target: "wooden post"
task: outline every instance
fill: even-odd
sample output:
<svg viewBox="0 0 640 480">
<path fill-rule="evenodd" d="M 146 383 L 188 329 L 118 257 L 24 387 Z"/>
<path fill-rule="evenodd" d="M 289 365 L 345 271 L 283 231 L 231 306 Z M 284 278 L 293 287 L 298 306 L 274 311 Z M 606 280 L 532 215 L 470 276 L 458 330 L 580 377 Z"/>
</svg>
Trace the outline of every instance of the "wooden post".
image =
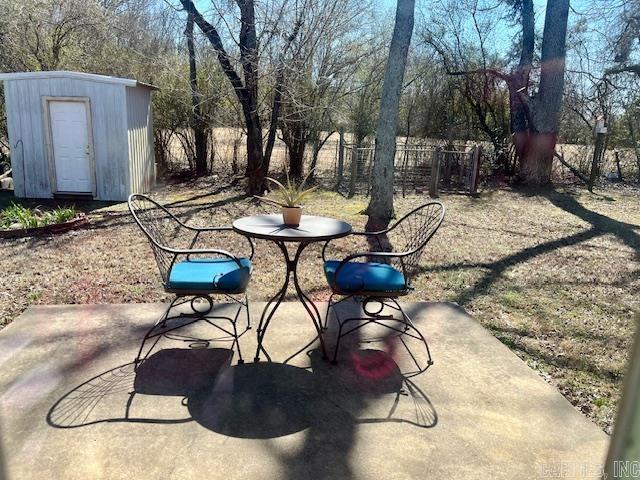
<svg viewBox="0 0 640 480">
<path fill-rule="evenodd" d="M 406 192 L 406 171 L 408 160 L 408 152 L 407 143 L 405 140 L 405 147 L 402 166 L 401 170 L 402 182 L 402 196 L 404 199 Z"/>
<path fill-rule="evenodd" d="M 620 163 L 619 152 L 617 149 L 614 153 L 618 176 L 618 181 L 622 182 L 623 181 L 623 177 L 621 168 Z"/>
<path fill-rule="evenodd" d="M 429 189 L 429 193 L 432 198 L 438 198 L 438 189 L 440 177 L 440 163 L 442 155 L 442 147 L 436 147 L 433 152 L 432 158 L 431 169 L 431 180 Z"/>
<path fill-rule="evenodd" d="M 334 189 L 336 191 L 338 191 L 341 185 L 343 179 L 344 163 L 345 142 L 344 139 L 344 128 L 340 128 L 339 131 L 338 157 L 337 172 L 337 176 L 336 183 Z"/>
<path fill-rule="evenodd" d="M 472 169 L 471 173 L 470 192 L 472 194 L 476 194 L 479 181 L 480 165 L 481 156 L 482 152 L 482 145 L 475 145 L 474 149 L 472 153 L 472 163 L 471 167 Z"/>
<path fill-rule="evenodd" d="M 352 198 L 355 194 L 356 190 L 356 185 L 358 170 L 358 164 L 359 150 L 356 145 L 352 145 L 351 149 L 351 159 L 350 172 L 349 187 L 348 198 Z"/>
<path fill-rule="evenodd" d="M 444 154 L 443 163 L 444 163 L 443 168 L 443 181 L 446 186 L 448 186 L 451 184 L 452 164 L 451 154 L 447 153 Z"/>
<path fill-rule="evenodd" d="M 589 181 L 588 186 L 588 190 L 592 192 L 596 180 L 599 173 L 601 160 L 604 153 L 604 148 L 607 131 L 603 117 L 598 117 L 594 130 L 596 136 Z"/>
</svg>

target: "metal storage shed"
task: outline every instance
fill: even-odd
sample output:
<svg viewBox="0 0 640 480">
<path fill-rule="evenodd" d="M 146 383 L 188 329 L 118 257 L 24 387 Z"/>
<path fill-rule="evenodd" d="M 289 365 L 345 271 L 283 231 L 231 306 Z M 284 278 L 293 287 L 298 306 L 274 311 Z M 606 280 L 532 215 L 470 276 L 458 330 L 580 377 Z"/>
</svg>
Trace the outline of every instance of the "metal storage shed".
<svg viewBox="0 0 640 480">
<path fill-rule="evenodd" d="M 153 144 L 153 125 L 150 92 L 158 88 L 134 80 L 84 73 L 61 71 L 0 73 L 0 80 L 4 81 L 4 87 L 14 189 L 16 197 L 51 198 L 58 194 L 90 196 L 98 200 L 126 200 L 130 193 L 148 191 L 155 183 L 155 166 Z"/>
</svg>

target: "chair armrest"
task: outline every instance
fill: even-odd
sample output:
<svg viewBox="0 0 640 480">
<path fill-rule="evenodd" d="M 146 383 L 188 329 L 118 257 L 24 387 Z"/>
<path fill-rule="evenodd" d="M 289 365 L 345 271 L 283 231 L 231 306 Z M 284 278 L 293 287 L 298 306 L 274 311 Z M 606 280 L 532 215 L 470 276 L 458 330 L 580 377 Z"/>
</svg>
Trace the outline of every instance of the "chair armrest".
<svg viewBox="0 0 640 480">
<path fill-rule="evenodd" d="M 231 226 L 227 226 L 205 227 L 198 227 L 192 226 L 182 223 L 182 225 L 186 227 L 188 229 L 194 231 L 202 232 L 203 231 L 233 231 L 233 228 Z"/>
<path fill-rule="evenodd" d="M 196 232 L 192 241 L 190 245 L 190 249 L 194 247 L 198 240 L 200 233 L 205 232 L 226 231 L 235 232 L 232 227 L 228 226 L 222 226 L 220 227 L 186 227 L 191 230 Z M 255 248 L 251 238 L 243 235 L 236 234 L 244 238 L 249 244 L 251 251 L 249 257 L 250 261 L 253 257 L 255 252 Z"/>
<path fill-rule="evenodd" d="M 368 232 L 368 231 L 353 231 L 349 234 L 351 235 L 364 236 L 377 236 L 386 233 L 390 230 L 390 228 L 385 230 Z"/>
<path fill-rule="evenodd" d="M 382 243 L 380 239 L 380 235 L 386 234 L 390 229 L 385 230 L 373 232 L 365 232 L 367 231 L 359 232 L 352 232 L 352 235 L 358 236 L 371 237 L 375 237 L 376 240 L 381 252 L 383 249 Z"/>
<path fill-rule="evenodd" d="M 351 236 L 364 236 L 366 237 L 373 236 L 375 237 L 379 247 L 381 249 L 383 248 L 379 237 L 377 236 L 387 231 L 375 232 L 354 232 L 352 231 L 347 237 Z M 332 240 L 328 240 L 324 245 L 322 251 L 322 257 L 323 261 L 326 261 L 326 250 L 330 242 L 338 239 L 334 239 Z M 346 237 L 340 237 L 341 239 Z"/>
<path fill-rule="evenodd" d="M 173 262 L 172 260 L 170 270 L 175 262 L 175 261 L 179 255 L 186 255 L 188 260 L 189 256 L 193 255 L 210 254 L 214 254 L 223 256 L 232 260 L 241 268 L 244 266 L 240 263 L 240 259 L 231 253 L 225 250 L 219 249 L 178 249 L 161 245 L 155 242 L 154 242 L 157 247 L 166 252 L 174 255 Z"/>
</svg>

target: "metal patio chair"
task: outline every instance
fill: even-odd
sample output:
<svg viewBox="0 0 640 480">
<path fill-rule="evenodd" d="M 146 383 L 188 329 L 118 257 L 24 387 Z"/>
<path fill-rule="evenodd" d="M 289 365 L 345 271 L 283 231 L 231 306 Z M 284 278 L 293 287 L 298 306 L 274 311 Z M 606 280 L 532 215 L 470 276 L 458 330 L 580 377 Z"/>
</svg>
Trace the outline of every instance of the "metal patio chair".
<svg viewBox="0 0 640 480">
<path fill-rule="evenodd" d="M 199 247 L 207 233 L 233 231 L 231 227 L 192 227 L 177 218 L 163 206 L 145 195 L 132 193 L 128 201 L 129 209 L 136 223 L 148 239 L 159 269 L 165 291 L 176 295 L 167 310 L 146 333 L 134 362 L 135 368 L 146 359 L 157 343 L 163 336 L 188 343 L 192 346 L 207 346 L 213 340 L 232 340 L 231 349 L 237 348 L 239 363 L 243 363 L 239 342 L 239 337 L 251 328 L 248 299 L 246 291 L 252 272 L 253 242 L 245 237 L 240 237 L 249 243 L 250 256 L 237 256 L 223 249 Z M 203 339 L 168 333 L 202 320 L 224 333 L 222 338 Z M 233 317 L 214 314 L 212 296 L 222 296 L 239 306 Z M 239 333 L 238 322 L 243 308 L 246 313 L 246 327 Z M 143 352 L 146 342 L 151 339 L 155 340 L 143 357 Z M 176 311 L 177 307 L 188 304 L 190 311 Z M 205 309 L 199 308 L 200 300 L 205 300 Z M 216 323 L 215 319 L 226 321 Z"/>
<path fill-rule="evenodd" d="M 401 335 L 407 335 L 422 342 L 425 346 L 428 360 L 425 369 L 433 363 L 426 339 L 413 323 L 398 302 L 398 298 L 408 294 L 412 289 L 410 282 L 417 272 L 421 256 L 428 242 L 439 228 L 444 218 L 446 208 L 440 201 L 432 201 L 416 208 L 401 218 L 385 230 L 374 232 L 354 232 L 350 234 L 363 237 L 380 249 L 376 251 L 354 253 L 341 260 L 327 260 L 327 248 L 331 242 L 325 243 L 322 254 L 325 275 L 332 292 L 329 299 L 324 329 L 328 327 L 330 313 L 343 301 L 351 299 L 361 299 L 363 316 L 340 319 L 336 311 L 335 316 L 338 323 L 338 329 L 332 363 L 336 363 L 342 338 L 369 324 L 376 324 L 394 331 L 393 335 L 398 336 L 405 346 L 409 350 Z M 382 244 L 389 245 L 394 243 L 398 251 L 386 251 Z M 424 371 L 412 354 L 419 371 Z M 334 301 L 336 296 L 344 298 Z"/>
</svg>

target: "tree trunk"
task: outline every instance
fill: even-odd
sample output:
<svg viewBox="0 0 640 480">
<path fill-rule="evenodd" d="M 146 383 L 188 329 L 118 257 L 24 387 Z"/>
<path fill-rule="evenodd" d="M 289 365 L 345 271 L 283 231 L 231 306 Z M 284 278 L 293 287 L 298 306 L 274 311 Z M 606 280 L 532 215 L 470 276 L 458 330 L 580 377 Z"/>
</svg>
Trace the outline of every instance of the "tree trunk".
<svg viewBox="0 0 640 480">
<path fill-rule="evenodd" d="M 596 137 L 593 154 L 588 185 L 588 190 L 593 193 L 593 188 L 600 173 L 600 167 L 603 159 L 605 147 L 605 134 L 601 133 L 596 133 Z"/>
<path fill-rule="evenodd" d="M 528 135 L 527 144 L 525 151 L 525 155 L 521 158 L 520 174 L 524 181 L 529 184 L 541 186 L 550 184 L 551 178 L 552 164 L 554 156 L 557 134 L 553 133 L 542 134 L 542 133 Z"/>
<path fill-rule="evenodd" d="M 385 73 L 378 124 L 377 129 L 370 201 L 366 211 L 368 218 L 366 229 L 370 231 L 386 228 L 394 214 L 393 205 L 393 176 L 399 108 L 399 103 L 407 60 L 407 56 L 413 30 L 414 20 L 415 0 L 398 0 L 396 10 L 395 25 L 390 47 Z"/>
<path fill-rule="evenodd" d="M 623 180 L 623 175 L 620 163 L 619 152 L 616 150 L 614 153 L 614 155 L 616 166 L 618 178 L 618 181 L 622 182 Z"/>
<path fill-rule="evenodd" d="M 276 79 L 276 83 L 274 89 L 274 96 L 273 100 L 269 130 L 263 158 L 265 175 L 267 176 L 276 136 L 279 116 L 282 100 L 282 91 L 284 80 L 284 68 L 280 66 Z"/>
<path fill-rule="evenodd" d="M 247 180 L 247 193 L 252 194 L 261 194 L 267 189 L 266 180 L 266 173 L 264 170 L 262 144 L 262 132 L 257 112 L 251 113 L 245 112 L 245 121 L 247 129 L 247 167 L 245 173 Z"/>
<path fill-rule="evenodd" d="M 262 131 L 260 118 L 258 112 L 258 51 L 255 15 L 254 0 L 236 0 L 240 10 L 240 18 L 241 22 L 239 39 L 240 55 L 240 61 L 243 70 L 245 87 L 247 92 L 246 101 L 242 104 L 247 130 L 247 164 L 246 175 L 248 179 L 247 188 L 250 194 L 262 194 L 267 187 L 265 178 L 267 173 L 264 163 Z"/>
<path fill-rule="evenodd" d="M 298 180 L 302 179 L 303 175 L 304 165 L 304 153 L 305 147 L 302 142 L 296 141 L 293 145 L 289 147 L 289 174 L 291 178 Z"/>
<path fill-rule="evenodd" d="M 308 133 L 308 130 L 302 118 L 297 117 L 282 122 L 281 129 L 283 140 L 287 146 L 289 155 L 289 173 L 290 177 L 298 180 L 302 179 L 304 167 L 304 155 Z"/>
<path fill-rule="evenodd" d="M 533 0 L 523 0 L 520 8 L 522 31 L 520 59 L 517 67 L 511 74 L 510 79 L 507 83 L 509 94 L 510 118 L 510 127 L 513 137 L 516 158 L 520 160 L 525 156 L 529 138 L 529 131 L 532 126 L 529 122 L 529 112 L 528 97 L 530 76 L 535 48 L 535 22 Z"/>
<path fill-rule="evenodd" d="M 198 176 L 206 174 L 208 169 L 207 160 L 207 139 L 205 122 L 202 116 L 201 107 L 202 97 L 198 89 L 197 76 L 197 67 L 193 33 L 194 25 L 194 18 L 193 13 L 189 10 L 185 32 L 187 43 L 189 62 L 189 74 L 192 104 L 192 128 L 194 137 L 195 151 L 195 172 Z"/>
<path fill-rule="evenodd" d="M 533 100 L 533 129 L 525 154 L 521 160 L 521 177 L 527 184 L 542 186 L 551 183 L 551 171 L 559 124 L 559 118 L 562 102 L 564 83 L 567 26 L 569 7 L 569 0 L 549 0 L 547 4 L 542 44 L 540 82 L 537 95 Z"/>
<path fill-rule="evenodd" d="M 194 5 L 192 0 L 180 0 L 184 8 L 193 15 L 195 22 L 209 41 L 216 52 L 222 70 L 231 84 L 241 105 L 247 132 L 247 167 L 245 173 L 248 179 L 247 186 L 247 194 L 261 194 L 266 188 L 266 170 L 263 160 L 261 121 L 258 112 L 258 66 L 257 43 L 254 0 L 236 0 L 240 10 L 240 33 L 239 37 L 240 55 L 240 62 L 242 66 L 244 82 L 235 69 L 232 60 L 225 49 L 217 29 L 205 19 Z"/>
<path fill-rule="evenodd" d="M 319 137 L 320 133 L 316 131 L 313 136 L 312 145 L 312 156 L 310 165 L 309 170 L 310 180 L 315 177 L 315 170 L 317 167 L 317 163 L 320 150 L 322 148 L 320 139 Z"/>
</svg>

